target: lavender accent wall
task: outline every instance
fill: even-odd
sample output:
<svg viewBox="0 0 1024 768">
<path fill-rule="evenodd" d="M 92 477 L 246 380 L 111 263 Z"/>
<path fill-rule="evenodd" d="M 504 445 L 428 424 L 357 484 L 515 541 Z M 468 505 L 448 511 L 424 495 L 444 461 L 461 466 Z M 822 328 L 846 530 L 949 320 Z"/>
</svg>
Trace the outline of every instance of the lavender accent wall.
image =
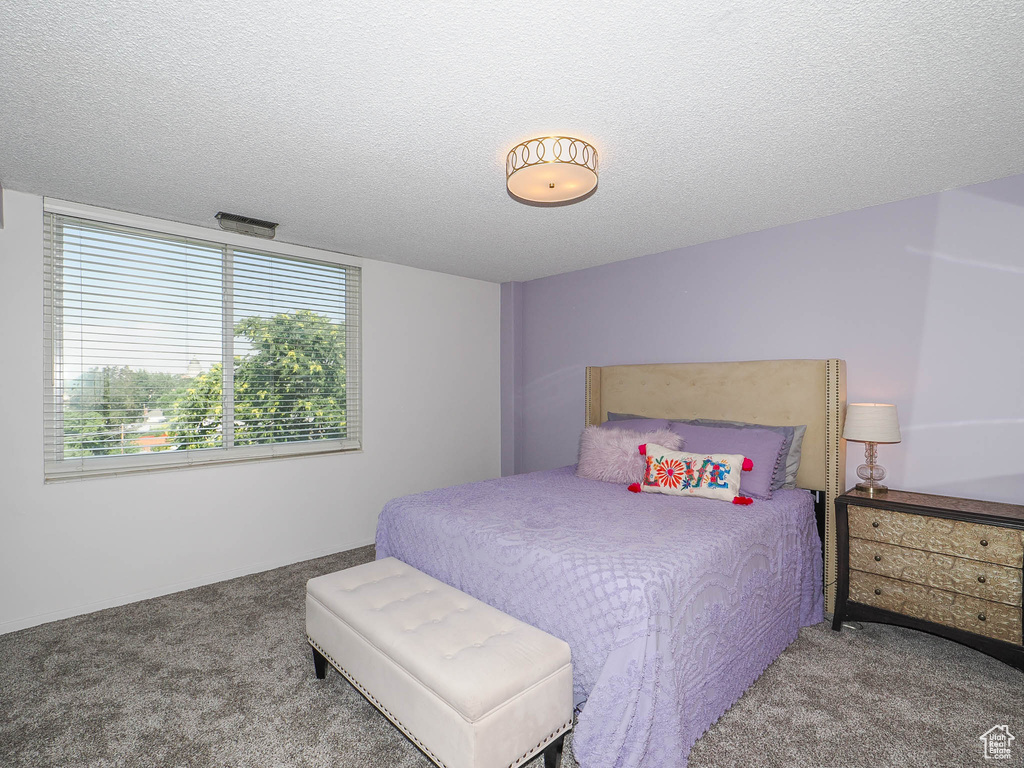
<svg viewBox="0 0 1024 768">
<path fill-rule="evenodd" d="M 507 284 L 502 294 L 502 378 L 504 471 L 524 472 L 574 463 L 584 416 L 584 366 L 636 363 L 839 357 L 847 360 L 849 402 L 878 401 L 898 404 L 904 442 L 878 449 L 892 487 L 1024 503 L 1024 175 L 518 284 Z M 849 446 L 849 479 L 864 456 L 861 443 Z"/>
<path fill-rule="evenodd" d="M 500 370 L 501 392 L 501 476 L 515 475 L 518 423 L 522 416 L 521 392 L 522 372 L 522 348 L 520 336 L 523 329 L 522 314 L 522 282 L 509 282 L 501 285 L 500 314 Z"/>
</svg>

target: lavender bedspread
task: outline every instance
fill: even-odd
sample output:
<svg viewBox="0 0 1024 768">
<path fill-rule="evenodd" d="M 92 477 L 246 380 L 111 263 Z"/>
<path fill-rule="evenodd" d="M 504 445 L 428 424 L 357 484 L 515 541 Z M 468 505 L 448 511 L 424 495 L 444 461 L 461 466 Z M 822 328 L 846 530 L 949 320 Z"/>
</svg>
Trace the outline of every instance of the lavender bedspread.
<svg viewBox="0 0 1024 768">
<path fill-rule="evenodd" d="M 574 733 L 574 753 L 583 768 L 665 768 L 686 765 L 691 745 L 732 705 L 805 626 L 823 620 L 822 565 L 811 496 L 804 490 L 779 490 L 770 501 L 757 500 L 746 508 L 708 499 L 629 493 L 623 486 L 576 478 L 573 466 L 432 491 L 393 500 L 381 511 L 376 534 L 377 558 L 393 556 L 509 614 L 567 641 L 572 649 L 575 700 L 584 704 Z"/>
</svg>

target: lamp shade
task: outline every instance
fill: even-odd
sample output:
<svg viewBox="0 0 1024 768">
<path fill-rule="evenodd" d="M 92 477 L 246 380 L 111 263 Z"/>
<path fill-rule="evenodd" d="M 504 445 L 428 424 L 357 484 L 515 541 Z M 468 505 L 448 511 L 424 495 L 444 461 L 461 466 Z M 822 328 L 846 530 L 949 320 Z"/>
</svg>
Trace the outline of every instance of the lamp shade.
<svg viewBox="0 0 1024 768">
<path fill-rule="evenodd" d="M 886 443 L 900 443 L 901 437 L 896 406 L 891 404 L 865 403 L 848 404 L 843 437 L 848 440 L 863 442 Z"/>
</svg>

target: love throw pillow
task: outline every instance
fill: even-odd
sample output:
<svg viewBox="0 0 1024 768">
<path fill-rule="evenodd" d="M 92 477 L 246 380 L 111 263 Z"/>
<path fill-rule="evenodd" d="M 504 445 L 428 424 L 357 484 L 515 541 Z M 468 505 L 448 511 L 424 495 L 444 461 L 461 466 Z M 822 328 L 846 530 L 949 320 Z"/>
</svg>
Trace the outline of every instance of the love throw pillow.
<svg viewBox="0 0 1024 768">
<path fill-rule="evenodd" d="M 741 472 L 753 470 L 753 461 L 739 454 L 715 454 L 693 453 L 672 450 L 656 443 L 648 443 L 639 446 L 639 453 L 645 457 L 645 468 L 643 481 L 629 485 L 629 491 L 659 493 L 686 496 L 697 496 L 728 501 L 737 504 L 751 504 L 753 499 L 739 495 Z"/>
</svg>

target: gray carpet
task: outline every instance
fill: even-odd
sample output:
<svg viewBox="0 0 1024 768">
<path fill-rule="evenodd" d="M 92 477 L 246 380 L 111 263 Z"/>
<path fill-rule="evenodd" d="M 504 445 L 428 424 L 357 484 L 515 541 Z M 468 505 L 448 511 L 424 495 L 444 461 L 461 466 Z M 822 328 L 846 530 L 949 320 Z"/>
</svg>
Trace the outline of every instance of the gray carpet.
<svg viewBox="0 0 1024 768">
<path fill-rule="evenodd" d="M 305 580 L 373 558 L 371 546 L 266 572 L 0 636 L 0 767 L 149 766 L 289 766 L 427 768 L 432 764 L 335 672 L 317 682 L 303 632 Z M 751 689 L 694 747 L 689 764 L 695 768 L 734 766 L 1019 766 L 1024 764 L 1024 674 L 970 649 L 920 633 L 875 624 L 837 634 L 820 625 L 808 628 Z M 983 760 L 979 735 L 995 724 L 1006 724 L 1019 738 L 1010 761 Z M 574 768 L 570 750 L 563 765 Z"/>
</svg>

